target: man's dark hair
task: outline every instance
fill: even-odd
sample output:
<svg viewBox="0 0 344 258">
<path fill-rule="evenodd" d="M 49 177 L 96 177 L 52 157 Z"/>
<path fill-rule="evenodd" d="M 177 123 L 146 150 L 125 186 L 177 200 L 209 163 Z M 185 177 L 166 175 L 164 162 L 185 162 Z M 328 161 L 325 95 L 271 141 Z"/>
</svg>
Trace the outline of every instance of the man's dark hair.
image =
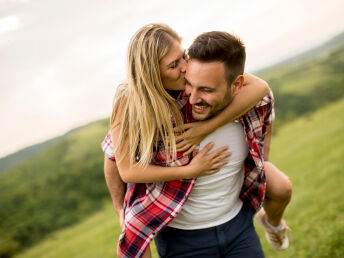
<svg viewBox="0 0 344 258">
<path fill-rule="evenodd" d="M 188 50 L 188 54 L 190 59 L 196 59 L 202 62 L 217 62 L 215 61 L 223 62 L 225 67 L 225 76 L 227 81 L 230 86 L 236 77 L 244 72 L 245 61 L 246 57 L 245 48 L 244 44 L 242 43 L 240 39 L 228 33 L 219 31 L 213 31 L 211 32 L 207 32 L 200 35 L 195 39 L 191 45 Z"/>
</svg>

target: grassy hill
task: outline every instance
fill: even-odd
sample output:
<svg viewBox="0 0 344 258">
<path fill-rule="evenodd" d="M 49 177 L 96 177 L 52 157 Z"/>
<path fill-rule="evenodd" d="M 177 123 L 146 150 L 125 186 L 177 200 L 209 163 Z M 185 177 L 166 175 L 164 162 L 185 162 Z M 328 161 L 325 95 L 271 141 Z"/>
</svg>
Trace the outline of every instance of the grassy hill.
<svg viewBox="0 0 344 258">
<path fill-rule="evenodd" d="M 62 137 L 58 137 L 45 141 L 41 143 L 30 146 L 12 154 L 10 154 L 0 159 L 0 173 L 4 171 L 8 171 L 10 168 L 16 166 L 33 157 L 39 153 L 43 151 L 60 140 L 61 138 Z"/>
<path fill-rule="evenodd" d="M 271 155 L 271 161 L 288 174 L 293 183 L 293 198 L 287 210 L 285 217 L 292 230 L 291 235 L 291 247 L 285 252 L 276 252 L 269 247 L 261 230 L 259 230 L 266 257 L 344 257 L 344 201 L 343 197 L 344 191 L 342 186 L 344 179 L 341 163 L 344 156 L 344 120 L 341 114 L 344 107 L 344 99 L 311 115 L 302 117 L 290 123 L 279 130 L 278 134 L 274 136 Z M 114 246 L 119 234 L 118 220 L 110 205 L 98 213 L 88 218 L 79 224 L 52 234 L 46 240 L 17 257 L 24 258 L 52 257 L 99 258 L 114 257 Z M 154 257 L 158 257 L 155 252 Z"/>
<path fill-rule="evenodd" d="M 344 44 L 327 53 L 311 60 L 297 64 L 273 67 L 269 70 L 258 75 L 268 82 L 274 93 L 276 102 L 275 106 L 277 119 L 277 128 L 291 120 L 304 114 L 313 112 L 334 101 L 336 101 L 344 97 Z"/>
<path fill-rule="evenodd" d="M 1 174 L 0 185 L 0 257 L 13 254 L 43 239 L 47 234 L 60 228 L 68 226 L 79 221 L 94 212 L 103 208 L 103 202 L 108 196 L 103 173 L 103 155 L 100 147 L 100 143 L 108 129 L 108 121 L 103 120 L 75 130 L 64 137 L 58 142 L 41 153 L 19 165 Z"/>
<path fill-rule="evenodd" d="M 65 134 L 48 140 L 22 149 L 14 153 L 8 155 L 4 157 L 0 158 L 0 173 L 7 171 L 11 168 L 19 165 L 33 157 L 48 149 L 50 147 L 72 134 L 76 131 L 80 130 L 83 128 L 87 127 L 91 124 L 99 122 L 102 123 L 101 121 L 97 121 L 73 129 L 68 132 Z"/>
<path fill-rule="evenodd" d="M 292 230 L 291 248 L 287 251 L 278 254 L 269 248 L 265 248 L 267 257 L 344 257 L 344 201 L 342 197 L 344 193 L 343 185 L 344 175 L 342 168 L 342 163 L 344 155 L 344 120 L 342 113 L 344 106 L 344 99 L 338 102 L 330 105 L 314 114 L 300 118 L 280 129 L 278 133 L 273 139 L 271 160 L 290 176 L 293 184 L 293 197 L 286 213 L 286 218 Z"/>
</svg>

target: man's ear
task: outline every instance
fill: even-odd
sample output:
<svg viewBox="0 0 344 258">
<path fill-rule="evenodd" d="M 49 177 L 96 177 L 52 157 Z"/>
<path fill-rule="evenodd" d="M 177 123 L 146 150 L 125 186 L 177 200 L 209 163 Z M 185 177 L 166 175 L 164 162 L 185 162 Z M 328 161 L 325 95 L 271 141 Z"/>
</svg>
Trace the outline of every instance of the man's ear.
<svg viewBox="0 0 344 258">
<path fill-rule="evenodd" d="M 234 96 L 238 94 L 244 83 L 244 76 L 242 75 L 238 75 L 234 81 L 233 82 L 231 87 L 232 91 L 232 96 Z"/>
</svg>

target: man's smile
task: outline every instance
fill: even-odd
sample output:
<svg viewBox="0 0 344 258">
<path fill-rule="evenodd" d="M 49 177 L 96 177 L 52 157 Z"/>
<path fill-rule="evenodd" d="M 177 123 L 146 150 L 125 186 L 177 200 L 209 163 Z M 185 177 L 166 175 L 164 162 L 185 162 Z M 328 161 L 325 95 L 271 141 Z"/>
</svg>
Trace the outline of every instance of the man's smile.
<svg viewBox="0 0 344 258">
<path fill-rule="evenodd" d="M 201 113 L 210 106 L 206 104 L 201 105 L 199 104 L 194 104 L 196 105 L 192 105 L 193 111 L 195 111 L 197 113 Z"/>
</svg>

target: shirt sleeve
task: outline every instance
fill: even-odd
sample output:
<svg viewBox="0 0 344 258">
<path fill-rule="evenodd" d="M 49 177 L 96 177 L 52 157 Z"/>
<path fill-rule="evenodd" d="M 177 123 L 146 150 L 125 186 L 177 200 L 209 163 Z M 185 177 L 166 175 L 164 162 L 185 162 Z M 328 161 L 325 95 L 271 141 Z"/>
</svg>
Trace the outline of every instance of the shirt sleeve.
<svg viewBox="0 0 344 258">
<path fill-rule="evenodd" d="M 271 90 L 256 106 L 256 108 L 266 110 L 263 112 L 265 115 L 264 120 L 264 124 L 267 125 L 271 125 L 275 118 L 274 103 L 274 98 L 273 93 Z"/>
<path fill-rule="evenodd" d="M 188 101 L 189 98 L 188 97 L 185 93 L 185 90 L 181 91 L 180 90 L 179 94 L 174 96 L 174 97 L 176 101 L 176 103 L 179 109 L 182 110 L 185 106 Z"/>
<path fill-rule="evenodd" d="M 270 91 L 270 93 L 266 96 L 269 100 L 267 102 L 267 110 L 264 122 L 265 125 L 269 125 L 272 124 L 275 119 L 274 101 L 274 97 L 272 91 Z"/>
<path fill-rule="evenodd" d="M 110 132 L 108 132 L 105 138 L 101 144 L 101 146 L 105 156 L 108 158 L 113 161 L 116 161 L 114 153 L 114 150 L 112 141 Z"/>
</svg>

